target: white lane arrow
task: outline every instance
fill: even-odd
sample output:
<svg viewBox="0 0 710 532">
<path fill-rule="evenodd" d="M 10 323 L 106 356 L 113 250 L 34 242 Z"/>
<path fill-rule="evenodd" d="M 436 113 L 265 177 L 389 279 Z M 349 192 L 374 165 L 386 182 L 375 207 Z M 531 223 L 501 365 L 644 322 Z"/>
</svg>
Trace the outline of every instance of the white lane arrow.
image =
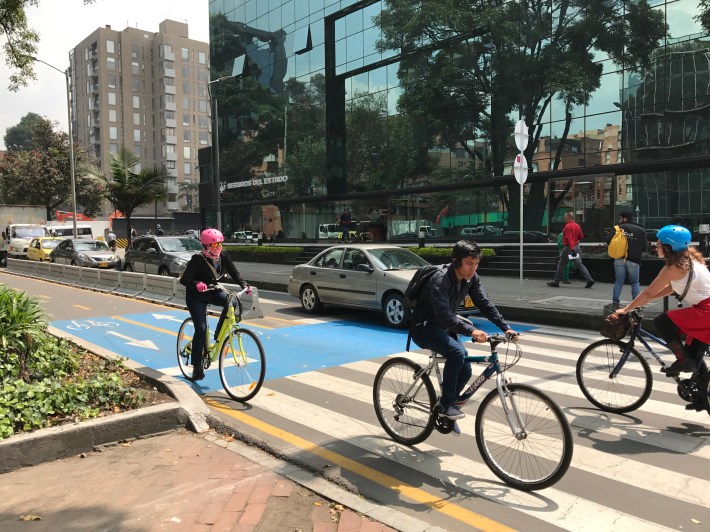
<svg viewBox="0 0 710 532">
<path fill-rule="evenodd" d="M 181 323 L 185 320 L 180 318 L 168 315 L 156 314 L 152 314 L 153 317 L 158 320 L 166 320 L 173 321 L 179 323 Z"/>
<path fill-rule="evenodd" d="M 127 340 L 127 344 L 130 345 L 156 350 L 160 349 L 150 340 L 138 340 L 114 331 L 109 331 L 105 334 L 111 335 Z"/>
</svg>

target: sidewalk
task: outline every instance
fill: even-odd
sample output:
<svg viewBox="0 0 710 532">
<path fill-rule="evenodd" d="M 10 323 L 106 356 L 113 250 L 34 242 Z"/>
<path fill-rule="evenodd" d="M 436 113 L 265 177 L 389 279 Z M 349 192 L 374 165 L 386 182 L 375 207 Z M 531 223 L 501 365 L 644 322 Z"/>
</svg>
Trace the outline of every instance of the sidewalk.
<svg viewBox="0 0 710 532">
<path fill-rule="evenodd" d="M 2 475 L 0 485 L 0 531 L 76 531 L 129 530 L 135 532 L 154 530 L 217 531 L 259 531 L 377 532 L 394 530 L 320 495 L 316 491 L 333 500 L 346 499 L 348 505 L 367 511 L 374 507 L 341 489 L 255 449 L 213 433 L 198 435 L 182 430 L 101 449 L 84 455 L 25 468 Z M 27 519 L 40 518 L 30 524 L 21 521 Z M 313 485 L 314 491 L 299 484 Z M 300 479 L 298 485 L 288 476 Z"/>
</svg>

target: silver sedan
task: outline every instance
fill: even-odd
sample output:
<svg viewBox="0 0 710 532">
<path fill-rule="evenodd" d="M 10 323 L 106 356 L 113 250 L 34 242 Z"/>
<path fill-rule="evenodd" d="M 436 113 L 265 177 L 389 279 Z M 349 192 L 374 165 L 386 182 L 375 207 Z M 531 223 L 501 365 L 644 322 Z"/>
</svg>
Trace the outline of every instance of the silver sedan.
<svg viewBox="0 0 710 532">
<path fill-rule="evenodd" d="M 56 246 L 50 253 L 50 260 L 54 263 L 73 265 L 87 267 L 121 269 L 121 259 L 112 251 L 109 248 L 105 242 L 97 240 L 77 239 L 65 239 Z"/>
<path fill-rule="evenodd" d="M 295 267 L 290 276 L 288 288 L 289 294 L 300 299 L 303 309 L 309 312 L 318 312 L 325 304 L 382 311 L 388 325 L 399 328 L 405 326 L 405 315 L 403 303 L 403 295 L 413 275 L 418 268 L 429 263 L 405 248 L 383 244 L 353 244 L 336 246 L 327 249 L 307 263 Z"/>
</svg>

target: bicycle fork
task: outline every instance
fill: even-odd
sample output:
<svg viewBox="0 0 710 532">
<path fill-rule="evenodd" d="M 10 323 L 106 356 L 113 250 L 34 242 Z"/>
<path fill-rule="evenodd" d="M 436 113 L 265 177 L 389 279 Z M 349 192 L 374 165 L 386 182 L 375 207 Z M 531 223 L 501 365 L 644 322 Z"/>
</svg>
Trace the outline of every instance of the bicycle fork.
<svg viewBox="0 0 710 532">
<path fill-rule="evenodd" d="M 527 432 L 524 430 L 526 425 L 517 406 L 516 397 L 516 393 L 507 389 L 507 381 L 502 373 L 496 374 L 496 386 L 505 416 L 512 433 L 517 440 L 522 440 L 527 438 Z M 507 403 L 510 399 L 510 405 Z"/>
</svg>

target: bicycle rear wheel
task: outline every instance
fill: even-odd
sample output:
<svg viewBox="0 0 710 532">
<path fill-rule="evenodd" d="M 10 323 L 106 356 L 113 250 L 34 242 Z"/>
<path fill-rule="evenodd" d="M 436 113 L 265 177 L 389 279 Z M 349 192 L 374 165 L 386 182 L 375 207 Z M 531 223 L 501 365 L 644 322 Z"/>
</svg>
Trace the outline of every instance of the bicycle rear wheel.
<svg viewBox="0 0 710 532">
<path fill-rule="evenodd" d="M 483 399 L 477 413 L 475 427 L 477 444 L 483 460 L 496 476 L 512 487 L 526 491 L 537 490 L 551 486 L 563 477 L 569 467 L 573 452 L 572 436 L 568 421 L 561 410 L 547 395 L 533 387 L 521 384 L 507 384 L 506 400 L 511 418 L 517 423 L 516 410 L 523 424 L 515 433 L 511 429 L 497 390 L 493 390 Z"/>
<path fill-rule="evenodd" d="M 593 343 L 584 349 L 577 362 L 576 370 L 577 382 L 583 394 L 593 405 L 602 410 L 615 413 L 626 413 L 640 408 L 648 399 L 652 391 L 653 382 L 651 370 L 647 362 L 633 347 L 629 347 L 627 343 L 608 339 L 604 339 Z M 610 375 L 628 347 L 629 354 L 623 366 L 612 379 Z"/>
<path fill-rule="evenodd" d="M 192 340 L 195 334 L 194 324 L 192 318 L 187 318 L 182 323 L 179 329 L 177 339 L 177 355 L 178 365 L 185 378 L 189 379 L 193 376 L 193 371 L 191 361 L 191 356 Z"/>
<path fill-rule="evenodd" d="M 228 336 L 223 342 L 220 348 L 219 363 L 219 373 L 222 384 L 227 394 L 233 399 L 240 402 L 244 402 L 254 397 L 260 389 L 265 378 L 266 362 L 264 351 L 261 343 L 255 333 L 248 329 L 234 329 L 232 337 Z"/>
<path fill-rule="evenodd" d="M 377 418 L 384 430 L 397 442 L 408 445 L 414 445 L 427 439 L 434 429 L 435 418 L 432 412 L 436 399 L 434 388 L 428 375 L 422 374 L 416 382 L 414 377 L 422 369 L 419 365 L 404 357 L 398 357 L 386 361 L 377 372 L 373 387 L 373 400 Z"/>
</svg>

